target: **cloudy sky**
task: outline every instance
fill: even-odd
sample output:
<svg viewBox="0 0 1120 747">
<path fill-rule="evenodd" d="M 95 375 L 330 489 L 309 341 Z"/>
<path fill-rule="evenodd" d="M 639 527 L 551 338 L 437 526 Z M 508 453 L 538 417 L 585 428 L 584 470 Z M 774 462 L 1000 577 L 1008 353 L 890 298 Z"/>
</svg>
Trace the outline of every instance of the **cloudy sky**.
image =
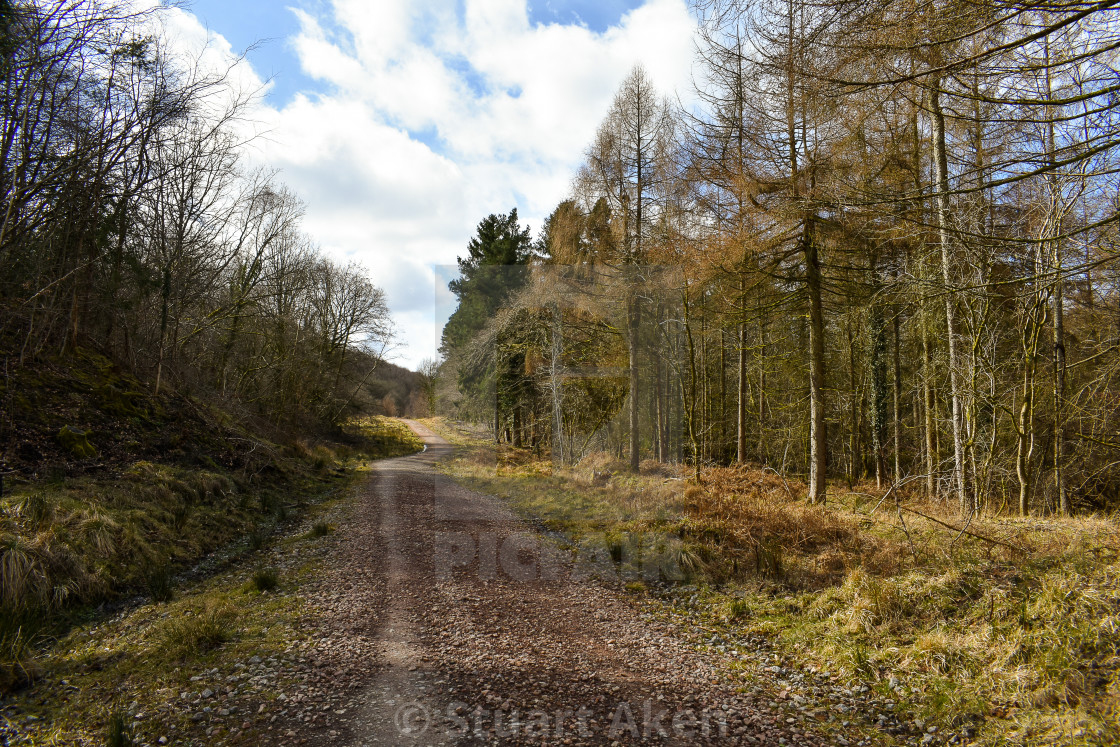
<svg viewBox="0 0 1120 747">
<path fill-rule="evenodd" d="M 247 87 L 263 85 L 264 96 L 252 114 L 260 135 L 254 143 L 253 159 L 281 171 L 280 177 L 306 204 L 305 230 L 335 259 L 359 261 L 386 293 L 399 335 L 393 361 L 413 368 L 422 358 L 433 357 L 446 309 L 436 308 L 436 289 L 484 216 L 515 208 L 536 234 L 543 219 L 568 192 L 571 177 L 621 81 L 635 64 L 641 64 L 666 94 L 686 96 L 691 84 L 694 24 L 685 0 L 290 0 L 194 0 L 174 12 L 168 27 L 192 45 L 206 40 L 208 57 L 216 58 L 249 50 L 236 78 Z"/>
</svg>

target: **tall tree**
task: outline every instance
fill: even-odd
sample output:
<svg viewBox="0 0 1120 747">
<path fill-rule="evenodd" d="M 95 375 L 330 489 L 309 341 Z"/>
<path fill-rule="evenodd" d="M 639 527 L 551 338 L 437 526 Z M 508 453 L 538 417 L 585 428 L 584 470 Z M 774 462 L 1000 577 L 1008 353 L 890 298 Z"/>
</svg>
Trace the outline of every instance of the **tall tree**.
<svg viewBox="0 0 1120 747">
<path fill-rule="evenodd" d="M 637 473 L 640 461 L 640 410 L 641 402 L 639 349 L 642 314 L 642 300 L 639 293 L 643 267 L 648 261 L 649 238 L 659 211 L 653 194 L 665 177 L 673 133 L 673 120 L 668 102 L 656 90 L 647 73 L 638 65 L 625 79 L 598 131 L 577 178 L 578 187 L 590 205 L 605 197 L 614 217 L 617 236 L 616 256 L 602 259 L 619 267 L 623 280 L 626 311 L 626 334 L 630 367 L 629 432 L 630 469 Z"/>
</svg>

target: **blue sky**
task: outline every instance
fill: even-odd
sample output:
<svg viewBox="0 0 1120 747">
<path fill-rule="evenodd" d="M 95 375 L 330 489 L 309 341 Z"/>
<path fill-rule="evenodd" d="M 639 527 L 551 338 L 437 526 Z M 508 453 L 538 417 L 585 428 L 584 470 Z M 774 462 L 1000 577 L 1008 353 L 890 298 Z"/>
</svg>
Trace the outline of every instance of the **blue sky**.
<svg viewBox="0 0 1120 747">
<path fill-rule="evenodd" d="M 300 23 L 293 9 L 299 9 L 321 17 L 329 16 L 330 4 L 324 0 L 293 0 L 287 3 L 270 0 L 189 0 L 186 6 L 207 28 L 222 35 L 237 53 L 248 51 L 248 57 L 255 70 L 272 84 L 266 98 L 275 106 L 286 105 L 298 91 L 317 91 L 316 81 L 305 75 L 290 40 L 300 32 Z M 600 34 L 618 23 L 624 14 L 641 6 L 642 0 L 535 0 L 527 4 L 529 21 L 535 25 L 580 25 Z"/>
<path fill-rule="evenodd" d="M 535 233 L 556 203 L 568 196 L 571 179 L 621 80 L 640 63 L 667 95 L 688 96 L 695 26 L 685 0 L 291 0 L 288 4 L 258 0 L 194 0 L 172 15 L 170 25 L 187 50 L 204 43 L 215 64 L 254 45 L 235 75 L 243 88 L 270 83 L 251 117 L 260 134 L 251 149 L 251 164 L 279 171 L 279 178 L 305 202 L 305 229 L 335 260 L 359 262 L 385 291 L 399 333 L 395 362 L 412 367 L 435 352 L 445 310 L 436 311 L 436 267 L 455 264 L 482 217 L 516 208 Z"/>
</svg>

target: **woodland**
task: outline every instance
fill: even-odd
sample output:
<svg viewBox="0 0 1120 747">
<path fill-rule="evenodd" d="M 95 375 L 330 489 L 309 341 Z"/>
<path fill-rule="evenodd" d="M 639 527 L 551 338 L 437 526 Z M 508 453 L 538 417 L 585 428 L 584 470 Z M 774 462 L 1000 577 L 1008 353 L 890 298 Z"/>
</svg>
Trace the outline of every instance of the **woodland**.
<svg viewBox="0 0 1120 747">
<path fill-rule="evenodd" d="M 705 467 L 748 463 L 806 478 L 809 501 L 825 502 L 830 484 L 893 486 L 945 504 L 966 518 L 983 511 L 1040 515 L 1114 508 L 1120 479 L 1117 396 L 1120 367 L 1120 290 L 1117 260 L 1117 49 L 1120 31 L 1114 3 L 700 0 L 694 99 L 688 106 L 659 92 L 640 66 L 625 79 L 590 145 L 567 198 L 555 208 L 535 240 L 512 212 L 482 220 L 452 288 L 461 302 L 443 334 L 440 406 L 458 417 L 489 423 L 495 438 L 573 464 L 594 451 L 609 451 L 638 473 L 645 461 L 687 463 L 698 478 Z"/>
<path fill-rule="evenodd" d="M 640 65 L 623 80 L 562 200 L 535 236 L 515 209 L 482 219 L 449 288 L 459 302 L 443 331 L 439 356 L 412 372 L 388 363 L 395 334 L 383 290 L 360 265 L 334 262 L 303 229 L 301 200 L 252 158 L 251 91 L 237 90 L 236 76 L 181 55 L 160 31 L 162 7 L 107 0 L 0 0 L 0 697 L 0 737 L 130 744 L 132 729 L 156 742 L 161 713 L 198 744 L 224 732 L 192 672 L 284 658 L 301 639 L 352 641 L 356 627 L 312 636 L 301 598 L 317 573 L 362 558 L 369 572 L 328 591 L 395 590 L 376 554 L 332 555 L 346 536 L 384 545 L 378 491 L 349 489 L 375 458 L 419 453 L 426 444 L 395 416 L 424 417 L 444 455 L 432 469 L 517 513 L 528 528 L 609 568 L 611 591 L 652 609 L 742 679 L 764 712 L 807 728 L 859 731 L 859 743 L 1116 744 L 1120 661 L 1115 509 L 1120 505 L 1120 119 L 1120 3 L 1042 0 L 693 0 L 697 29 L 692 91 L 660 92 Z M 232 720 L 251 727 L 240 744 L 277 738 L 273 679 L 261 679 L 261 700 Z M 813 709 L 785 677 L 812 685 Z M 318 718 L 347 710 L 306 700 Z M 584 650 L 583 629 L 565 645 Z M 409 542 L 425 535 L 401 521 Z"/>
<path fill-rule="evenodd" d="M 274 173 L 252 165 L 245 148 L 254 135 L 246 110 L 258 91 L 238 91 L 228 72 L 206 70 L 169 46 L 160 30 L 160 9 L 142 11 L 132 4 L 56 0 L 44 3 L 0 3 L 3 77 L 0 166 L 3 212 L 0 234 L 0 347 L 8 373 L 49 360 L 64 365 L 78 350 L 95 353 L 143 382 L 144 393 L 198 396 L 278 434 L 332 428 L 358 410 L 406 411 L 414 384 L 405 371 L 380 365 L 393 335 L 384 293 L 360 266 L 330 261 L 301 228 L 302 204 Z M 9 387 L 3 428 L 11 435 L 27 415 Z"/>
</svg>

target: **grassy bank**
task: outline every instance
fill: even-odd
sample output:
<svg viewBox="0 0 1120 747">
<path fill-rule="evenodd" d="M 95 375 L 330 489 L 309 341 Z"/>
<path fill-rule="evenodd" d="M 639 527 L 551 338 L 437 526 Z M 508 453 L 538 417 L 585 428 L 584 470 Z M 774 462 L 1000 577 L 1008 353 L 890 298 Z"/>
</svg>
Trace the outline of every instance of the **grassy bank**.
<svg viewBox="0 0 1120 747">
<path fill-rule="evenodd" d="M 250 447 L 262 453 L 246 460 L 254 469 L 224 467 L 214 459 L 160 462 L 143 460 L 118 469 L 93 470 L 73 477 L 23 480 L 0 500 L 0 694 L 10 693 L 40 679 L 57 639 L 73 627 L 102 616 L 108 604 L 144 599 L 160 602 L 174 599 L 177 585 L 186 584 L 263 547 L 270 536 L 304 517 L 316 505 L 338 494 L 369 459 L 415 452 L 422 444 L 401 422 L 371 417 L 348 424 L 337 441 L 296 441 L 284 446 L 255 440 Z"/>
<path fill-rule="evenodd" d="M 287 524 L 282 530 L 205 579 L 180 586 L 168 601 L 148 601 L 130 606 L 113 615 L 75 625 L 39 653 L 35 683 L 5 699 L 0 724 L 0 741 L 6 744 L 47 745 L 99 745 L 155 744 L 162 738 L 172 744 L 204 744 L 219 740 L 229 744 L 260 745 L 279 706 L 275 694 L 288 684 L 277 662 L 287 661 L 307 638 L 300 589 L 314 574 L 330 546 L 331 525 L 344 513 L 347 490 L 336 490 L 324 500 L 307 507 L 302 521 Z"/>
<path fill-rule="evenodd" d="M 565 536 L 574 545 L 613 562 L 633 590 L 655 595 L 668 613 L 681 614 L 729 640 L 765 639 L 782 658 L 810 671 L 827 671 L 844 686 L 868 690 L 895 703 L 897 712 L 937 740 L 995 744 L 1112 744 L 1120 740 L 1120 532 L 1112 517 L 1021 519 L 998 516 L 975 517 L 966 527 L 947 506 L 925 503 L 910 495 L 889 496 L 864 485 L 855 493 L 832 486 L 827 507 L 810 506 L 802 499 L 806 486 L 772 472 L 753 469 L 711 469 L 698 485 L 671 467 L 648 462 L 637 478 L 602 454 L 569 468 L 554 467 L 523 452 L 495 446 L 440 420 L 430 424 L 465 447 L 443 469 L 470 487 L 503 497 L 525 517 Z M 875 740 L 890 742 L 897 737 L 875 733 Z"/>
</svg>

